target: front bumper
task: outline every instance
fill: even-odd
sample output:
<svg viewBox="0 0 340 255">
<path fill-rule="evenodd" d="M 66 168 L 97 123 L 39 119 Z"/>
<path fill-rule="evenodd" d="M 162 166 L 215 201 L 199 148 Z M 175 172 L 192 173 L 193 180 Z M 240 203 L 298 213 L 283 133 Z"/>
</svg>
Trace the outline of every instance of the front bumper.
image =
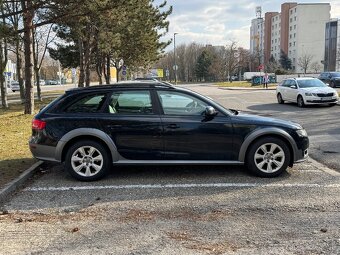
<svg viewBox="0 0 340 255">
<path fill-rule="evenodd" d="M 314 96 L 310 97 L 306 97 L 306 101 L 305 99 L 306 104 L 324 104 L 337 103 L 338 101 L 338 97 L 332 96 L 334 97 L 317 97 Z"/>
</svg>

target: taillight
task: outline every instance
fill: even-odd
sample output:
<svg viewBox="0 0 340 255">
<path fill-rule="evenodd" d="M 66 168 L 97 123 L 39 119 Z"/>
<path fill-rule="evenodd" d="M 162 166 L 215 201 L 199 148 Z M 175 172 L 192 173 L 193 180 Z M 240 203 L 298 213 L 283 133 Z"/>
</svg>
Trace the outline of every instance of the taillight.
<svg viewBox="0 0 340 255">
<path fill-rule="evenodd" d="M 39 130 L 41 130 L 45 128 L 46 124 L 46 122 L 41 120 L 35 119 L 33 119 L 32 122 L 32 129 Z"/>
</svg>

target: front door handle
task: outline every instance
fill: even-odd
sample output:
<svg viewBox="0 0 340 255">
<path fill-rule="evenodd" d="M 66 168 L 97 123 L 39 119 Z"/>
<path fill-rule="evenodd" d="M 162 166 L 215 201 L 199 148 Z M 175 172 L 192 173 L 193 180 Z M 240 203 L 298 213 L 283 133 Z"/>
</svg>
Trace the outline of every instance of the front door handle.
<svg viewBox="0 0 340 255">
<path fill-rule="evenodd" d="M 167 127 L 167 128 L 172 129 L 176 129 L 180 128 L 180 126 L 176 124 L 169 124 Z"/>
</svg>

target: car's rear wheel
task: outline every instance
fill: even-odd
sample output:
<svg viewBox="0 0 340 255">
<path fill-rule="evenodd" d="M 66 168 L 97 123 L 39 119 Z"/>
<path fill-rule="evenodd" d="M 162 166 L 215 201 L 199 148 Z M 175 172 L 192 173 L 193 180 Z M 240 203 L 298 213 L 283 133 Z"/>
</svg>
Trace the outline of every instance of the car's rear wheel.
<svg viewBox="0 0 340 255">
<path fill-rule="evenodd" d="M 82 181 L 92 181 L 97 180 L 103 177 L 107 174 L 109 170 L 111 165 L 109 153 L 104 146 L 97 142 L 89 140 L 84 140 L 76 143 L 68 149 L 66 156 L 65 162 L 65 166 L 68 172 L 75 178 Z"/>
<path fill-rule="evenodd" d="M 277 100 L 279 104 L 283 104 L 284 102 L 283 98 L 282 100 L 282 96 L 279 92 L 277 95 Z"/>
<path fill-rule="evenodd" d="M 290 160 L 290 152 L 288 147 L 286 143 L 282 140 L 278 138 L 274 137 L 264 137 L 256 141 L 249 149 L 246 156 L 246 165 L 249 170 L 254 174 L 261 177 L 275 177 L 279 175 L 286 170 L 289 164 Z"/>
<path fill-rule="evenodd" d="M 305 105 L 303 97 L 300 95 L 299 95 L 297 99 L 297 103 L 298 107 L 303 108 Z"/>
</svg>

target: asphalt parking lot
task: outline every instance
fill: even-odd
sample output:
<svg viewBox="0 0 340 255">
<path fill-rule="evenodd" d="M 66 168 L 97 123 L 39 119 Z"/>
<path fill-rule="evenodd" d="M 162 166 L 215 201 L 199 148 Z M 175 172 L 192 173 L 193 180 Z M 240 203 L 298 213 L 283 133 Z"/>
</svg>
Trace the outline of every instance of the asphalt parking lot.
<svg viewBox="0 0 340 255">
<path fill-rule="evenodd" d="M 75 181 L 63 169 L 61 165 L 49 165 L 22 189 L 9 199 L 2 207 L 0 214 L 0 234 L 1 252 L 5 254 L 95 254 L 340 254 L 340 174 L 337 168 L 329 168 L 311 159 L 304 163 L 296 165 L 281 177 L 272 179 L 265 179 L 252 176 L 242 167 L 217 166 L 128 166 L 114 168 L 108 177 L 100 181 L 88 183 Z M 314 112 L 319 111 L 312 108 L 300 109 L 293 105 L 283 105 L 285 110 L 277 110 L 275 103 L 270 97 L 272 91 L 247 92 L 221 90 L 204 86 L 193 85 L 192 88 L 217 99 L 222 104 L 233 104 L 233 108 L 250 111 L 256 110 L 262 114 L 285 116 L 289 118 L 301 118 L 305 113 L 300 111 Z M 327 127 L 336 130 L 336 120 L 327 126 L 323 119 L 319 131 L 314 125 L 311 130 L 312 136 L 329 134 Z M 334 110 L 339 108 L 326 108 Z M 262 109 L 266 105 L 270 107 Z"/>
</svg>

